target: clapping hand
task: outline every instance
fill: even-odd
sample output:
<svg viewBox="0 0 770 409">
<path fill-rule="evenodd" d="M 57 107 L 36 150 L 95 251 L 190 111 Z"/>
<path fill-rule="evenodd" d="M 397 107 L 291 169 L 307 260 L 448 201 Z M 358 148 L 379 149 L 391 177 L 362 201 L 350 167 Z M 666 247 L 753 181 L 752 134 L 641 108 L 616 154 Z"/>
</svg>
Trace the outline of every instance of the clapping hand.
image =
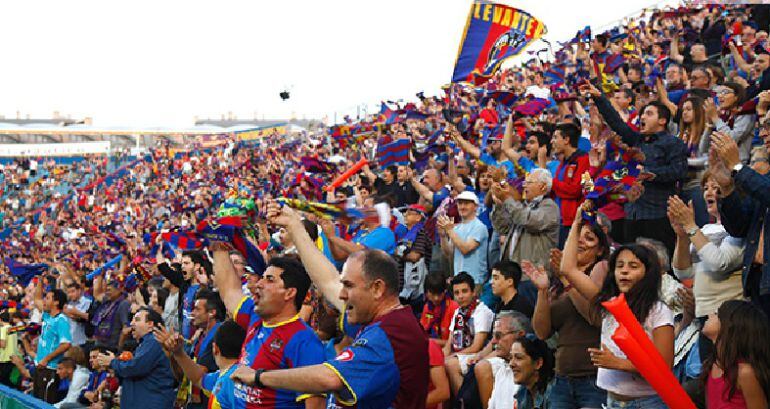
<svg viewBox="0 0 770 409">
<path fill-rule="evenodd" d="M 543 266 L 536 266 L 528 260 L 522 260 L 521 265 L 522 270 L 531 280 L 538 290 L 547 290 L 550 286 L 550 282 L 547 274 Z"/>
</svg>

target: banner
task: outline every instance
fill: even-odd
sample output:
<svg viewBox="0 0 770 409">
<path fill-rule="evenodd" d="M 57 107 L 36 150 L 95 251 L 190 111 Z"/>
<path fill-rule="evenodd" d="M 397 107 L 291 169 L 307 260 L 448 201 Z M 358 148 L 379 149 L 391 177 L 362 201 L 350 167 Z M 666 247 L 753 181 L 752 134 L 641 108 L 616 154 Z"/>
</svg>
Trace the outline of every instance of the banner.
<svg viewBox="0 0 770 409">
<path fill-rule="evenodd" d="M 230 134 L 226 133 L 221 133 L 219 134 L 215 134 L 197 135 L 196 139 L 202 148 L 207 148 L 225 145 L 234 138 Z"/>
<path fill-rule="evenodd" d="M 472 4 L 461 39 L 457 58 L 452 77 L 452 82 L 471 82 L 478 85 L 487 81 L 499 68 L 506 59 L 517 56 L 531 43 L 539 38 L 547 32 L 545 25 L 539 20 L 524 11 L 512 7 L 483 0 L 476 0 Z"/>
<path fill-rule="evenodd" d="M 235 134 L 238 139 L 244 141 L 254 140 L 263 138 L 274 134 L 280 136 L 285 136 L 288 132 L 288 125 L 276 125 L 266 127 L 258 128 L 242 131 L 236 131 Z"/>
</svg>

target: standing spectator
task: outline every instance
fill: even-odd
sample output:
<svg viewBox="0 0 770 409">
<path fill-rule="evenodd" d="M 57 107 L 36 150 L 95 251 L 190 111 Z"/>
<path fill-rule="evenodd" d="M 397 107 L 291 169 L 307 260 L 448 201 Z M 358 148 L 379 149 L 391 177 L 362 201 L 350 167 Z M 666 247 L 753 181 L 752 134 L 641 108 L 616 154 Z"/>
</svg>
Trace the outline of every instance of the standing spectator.
<svg viewBox="0 0 770 409">
<path fill-rule="evenodd" d="M 70 323 L 72 346 L 81 346 L 86 343 L 87 339 L 85 330 L 86 322 L 88 322 L 88 311 L 91 305 L 91 300 L 83 295 L 81 285 L 75 281 L 66 286 L 66 289 L 68 301 L 63 311 L 64 315 L 68 316 Z"/>
<path fill-rule="evenodd" d="M 491 280 L 491 286 L 493 294 L 500 299 L 494 307 L 495 314 L 505 311 L 517 311 L 523 313 L 527 318 L 531 318 L 534 311 L 533 305 L 523 296 L 517 291 L 522 278 L 522 272 L 521 267 L 517 263 L 510 261 L 499 261 L 492 267 Z"/>
<path fill-rule="evenodd" d="M 104 281 L 103 277 L 97 277 L 94 281 L 94 297 L 96 301 L 96 306 L 91 317 L 91 322 L 94 327 L 94 339 L 98 345 L 104 346 L 114 351 L 118 350 L 118 347 L 123 344 L 127 335 L 123 330 L 128 328 L 129 321 L 130 303 L 125 299 L 122 284 L 119 280 L 112 278 L 106 286 L 106 290 L 102 289 Z"/>
<path fill-rule="evenodd" d="M 240 355 L 241 369 L 250 371 L 253 376 L 255 369 L 260 371 L 284 369 L 320 364 L 325 358 L 322 344 L 312 329 L 298 316 L 311 282 L 302 264 L 293 257 L 273 257 L 257 284 L 255 297 L 246 297 L 242 291 L 240 282 L 233 272 L 227 251 L 214 247 L 215 281 L 228 312 L 247 333 Z M 287 388 L 255 383 L 253 377 L 247 382 L 241 381 L 235 385 L 235 393 L 238 406 L 257 407 L 315 408 L 323 402 L 323 398 L 314 394 L 300 394 Z M 307 234 L 305 227 L 300 221 L 297 225 Z M 297 244 L 296 237 L 292 234 L 292 240 Z"/>
<path fill-rule="evenodd" d="M 563 159 L 559 164 L 552 185 L 552 189 L 557 199 L 560 210 L 561 220 L 561 226 L 559 232 L 559 248 L 563 248 L 563 244 L 566 238 L 573 220 L 576 210 L 583 201 L 583 189 L 581 183 L 583 174 L 589 171 L 590 164 L 587 153 L 578 149 L 578 144 L 580 137 L 580 130 L 575 124 L 569 123 L 558 124 L 552 140 L 552 151 L 558 155 L 562 155 Z"/>
<path fill-rule="evenodd" d="M 464 191 L 456 197 L 459 212 L 462 222 L 456 226 L 448 216 L 440 216 L 437 222 L 440 231 L 442 251 L 448 256 L 453 258 L 454 272 L 468 272 L 479 287 L 487 280 L 487 256 L 488 232 L 485 226 L 476 216 L 476 212 L 479 203 L 476 195 L 469 191 Z"/>
<path fill-rule="evenodd" d="M 721 220 L 726 230 L 732 237 L 743 238 L 746 244 L 743 259 L 743 294 L 767 314 L 770 314 L 770 241 L 764 239 L 770 232 L 770 225 L 767 221 L 770 207 L 770 177 L 761 175 L 741 162 L 738 145 L 728 134 L 716 133 L 712 136 L 712 146 L 718 155 L 711 155 L 710 159 L 711 169 L 714 173 L 714 178 L 718 181 L 722 195 L 720 210 Z M 770 151 L 770 128 L 766 122 L 761 128 L 760 135 L 764 141 L 766 150 Z M 745 192 L 745 196 L 738 191 Z"/>
<path fill-rule="evenodd" d="M 199 290 L 196 296 L 192 316 L 193 324 L 196 330 L 196 337 L 194 341 L 191 354 L 197 364 L 206 368 L 207 371 L 213 373 L 218 369 L 213 350 L 213 340 L 217 331 L 224 317 L 224 311 L 218 294 L 204 288 Z M 187 408 L 189 409 L 206 407 L 206 401 L 199 387 L 194 385 Z"/>
<path fill-rule="evenodd" d="M 411 305 L 418 315 L 424 302 L 423 286 L 428 270 L 428 262 L 432 245 L 425 228 L 426 209 L 422 205 L 413 204 L 406 209 L 405 214 L 404 234 L 397 238 L 398 242 L 395 255 L 399 263 L 399 274 L 403 281 L 400 297 L 404 303 Z"/>
<path fill-rule="evenodd" d="M 161 314 L 147 307 L 143 307 L 135 314 L 131 324 L 131 332 L 140 345 L 128 360 L 124 358 L 119 359 L 111 352 L 99 356 L 98 361 L 100 365 L 110 367 L 120 380 L 121 388 L 120 402 L 122 409 L 167 409 L 173 407 L 176 396 L 176 382 L 172 372 L 169 359 L 165 354 L 160 344 L 155 338 L 152 332 L 155 327 L 163 324 Z"/>
<path fill-rule="evenodd" d="M 14 386 L 11 381 L 10 377 L 11 373 L 15 366 L 11 360 L 11 357 L 20 355 L 19 354 L 17 342 L 17 334 L 9 332 L 11 322 L 10 315 L 7 311 L 2 311 L 0 314 L 0 384 L 8 386 Z"/>
<path fill-rule="evenodd" d="M 420 197 L 411 182 L 410 179 L 411 170 L 408 165 L 400 165 L 397 169 L 397 183 L 396 187 L 397 207 L 402 207 L 407 205 L 416 204 Z"/>
<path fill-rule="evenodd" d="M 671 115 L 670 111 L 663 103 L 655 101 L 647 103 L 643 108 L 638 132 L 630 128 L 620 117 L 607 98 L 592 85 L 588 83 L 587 88 L 593 98 L 600 113 L 612 130 L 621 135 L 623 142 L 632 147 L 639 147 L 645 156 L 643 169 L 639 175 L 643 191 L 637 199 L 625 205 L 626 221 L 625 242 L 634 242 L 638 236 L 659 240 L 665 244 L 669 254 L 673 253 L 676 238 L 666 215 L 667 198 L 676 193 L 677 185 L 686 175 L 687 167 L 687 147 L 682 141 L 666 131 Z"/>
<path fill-rule="evenodd" d="M 508 185 L 495 185 L 492 192 L 495 205 L 491 214 L 491 218 L 494 227 L 504 239 L 501 248 L 501 259 L 519 263 L 526 258 L 536 264 L 545 265 L 550 257 L 550 250 L 557 245 L 559 225 L 559 209 L 555 202 L 547 196 L 550 191 L 552 179 L 550 172 L 545 169 L 535 169 L 526 177 L 523 188 L 524 201 L 516 190 Z M 520 284 L 518 290 L 530 303 L 534 303 L 537 296 L 537 290 L 526 276 Z"/>
<path fill-rule="evenodd" d="M 66 303 L 67 296 L 63 291 L 56 289 L 48 291 L 43 300 L 43 279 L 36 282 L 34 301 L 35 307 L 44 312 L 42 316 L 43 324 L 37 347 L 35 358 L 37 369 L 34 375 L 34 395 L 50 403 L 57 402 L 46 392 L 50 389 L 55 389 L 54 385 L 49 389 L 49 383 L 55 379 L 57 365 L 71 345 L 71 333 L 68 318 L 61 312 Z"/>
<path fill-rule="evenodd" d="M 182 347 L 184 340 L 177 334 L 160 331 L 155 331 L 159 341 L 163 340 L 163 346 L 172 353 L 172 357 L 181 367 L 185 375 L 195 387 L 207 392 L 208 400 L 207 408 L 235 408 L 239 407 L 236 400 L 234 382 L 230 377 L 237 367 L 242 345 L 246 337 L 246 331 L 231 319 L 223 323 L 216 329 L 212 344 L 213 356 L 217 370 L 207 372 L 205 368 L 194 361 L 185 353 Z"/>
<path fill-rule="evenodd" d="M 397 264 L 380 250 L 366 250 L 353 254 L 345 263 L 341 278 L 335 268 L 316 247 L 302 227 L 299 217 L 290 209 L 271 202 L 268 206 L 268 221 L 285 226 L 292 236 L 301 258 L 309 268 L 308 272 L 324 297 L 343 313 L 349 324 L 361 326 L 350 347 L 345 348 L 335 359 L 324 364 L 286 370 L 262 371 L 245 370 L 241 366 L 234 375 L 239 381 L 270 387 L 281 387 L 308 393 L 334 392 L 333 405 L 339 401 L 347 406 L 357 404 L 362 407 L 425 408 L 429 378 L 428 339 L 412 313 L 401 306 L 398 297 Z"/>
<path fill-rule="evenodd" d="M 726 82 L 717 88 L 718 107 L 711 104 L 703 105 L 707 108 L 706 115 L 708 120 L 715 130 L 729 135 L 738 144 L 740 161 L 745 165 L 749 164 L 752 141 L 754 134 L 755 119 L 756 113 L 754 107 L 748 108 L 743 106 L 745 98 L 745 90 L 742 85 L 734 82 Z"/>
</svg>

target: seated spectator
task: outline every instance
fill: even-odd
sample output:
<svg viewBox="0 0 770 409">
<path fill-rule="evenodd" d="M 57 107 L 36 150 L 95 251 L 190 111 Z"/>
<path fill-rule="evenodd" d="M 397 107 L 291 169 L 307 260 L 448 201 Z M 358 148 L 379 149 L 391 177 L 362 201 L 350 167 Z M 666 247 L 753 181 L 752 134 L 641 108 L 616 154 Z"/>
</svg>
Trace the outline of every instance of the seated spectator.
<svg viewBox="0 0 770 409">
<path fill-rule="evenodd" d="M 451 340 L 445 344 L 443 349 L 446 357 L 446 366 L 453 394 L 456 395 L 462 383 L 463 376 L 467 373 L 470 359 L 484 347 L 494 319 L 494 313 L 482 302 L 478 300 L 473 279 L 467 272 L 461 272 L 452 278 L 451 283 L 454 298 L 459 306 L 452 319 L 449 330 Z"/>
<path fill-rule="evenodd" d="M 444 403 L 450 399 L 450 388 L 444 364 L 445 358 L 441 348 L 433 339 L 429 339 L 429 346 L 430 382 L 428 386 L 428 394 L 426 400 L 426 409 L 438 409 L 442 408 Z"/>
<path fill-rule="evenodd" d="M 706 387 L 706 403 L 708 408 L 724 407 L 767 408 L 770 392 L 770 349 L 767 342 L 770 332 L 767 316 L 758 308 L 745 301 L 731 300 L 721 305 L 716 313 L 712 313 L 704 325 L 703 332 L 715 345 L 714 353 L 706 360 L 701 378 Z"/>
<path fill-rule="evenodd" d="M 427 275 L 424 285 L 424 289 L 426 300 L 420 319 L 420 323 L 427 333 L 430 339 L 434 341 L 438 346 L 444 347 L 448 340 L 451 334 L 449 330 L 456 311 L 459 306 L 456 301 L 451 298 L 447 292 L 447 288 L 446 279 L 442 273 L 438 272 L 432 272 Z"/>
<path fill-rule="evenodd" d="M 554 374 L 554 361 L 552 353 L 545 342 L 534 337 L 522 337 L 514 342 L 511 348 L 510 366 L 513 373 L 514 381 L 519 387 L 515 397 L 517 409 L 533 409 L 550 407 L 547 393 L 547 388 Z"/>
<path fill-rule="evenodd" d="M 109 351 L 103 346 L 97 346 L 89 352 L 89 362 L 91 369 L 85 388 L 81 392 L 78 401 L 81 405 L 88 407 L 99 401 L 103 390 L 110 390 L 110 393 L 114 393 L 118 386 L 117 382 L 110 382 L 110 380 L 115 380 L 115 378 L 110 378 L 109 370 L 107 366 L 101 365 L 98 359 L 100 354 L 105 354 Z"/>
<path fill-rule="evenodd" d="M 518 287 L 522 278 L 522 272 L 521 268 L 517 263 L 510 261 L 499 261 L 492 267 L 491 280 L 491 286 L 493 294 L 500 299 L 494 307 L 495 314 L 499 314 L 502 311 L 516 311 L 520 312 L 530 319 L 534 310 L 533 305 L 518 292 Z"/>
<path fill-rule="evenodd" d="M 64 409 L 70 408 L 71 409 L 83 407 L 79 402 L 79 398 L 87 386 L 90 374 L 86 366 L 86 361 L 84 351 L 79 347 L 71 347 L 65 354 L 65 358 L 62 360 L 57 368 L 57 375 L 61 379 L 67 379 L 68 387 L 65 397 L 53 406 Z M 60 390 L 62 389 L 60 384 Z"/>
<path fill-rule="evenodd" d="M 512 343 L 531 332 L 530 320 L 522 312 L 511 310 L 505 310 L 497 314 L 495 319 L 491 342 L 492 348 L 490 353 L 484 356 L 477 354 L 477 362 L 474 367 L 474 373 L 478 388 L 482 407 L 486 409 L 499 409 L 513 407 L 514 402 L 513 398 L 519 386 L 514 382 L 510 364 L 510 354 Z"/>
</svg>

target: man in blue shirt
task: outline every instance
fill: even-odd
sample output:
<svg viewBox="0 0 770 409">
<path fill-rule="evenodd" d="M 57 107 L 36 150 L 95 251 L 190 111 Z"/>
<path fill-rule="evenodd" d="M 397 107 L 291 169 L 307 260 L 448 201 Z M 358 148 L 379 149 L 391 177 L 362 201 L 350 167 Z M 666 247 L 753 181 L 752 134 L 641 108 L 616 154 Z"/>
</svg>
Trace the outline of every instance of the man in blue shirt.
<svg viewBox="0 0 770 409">
<path fill-rule="evenodd" d="M 331 252 L 335 259 L 340 260 L 344 260 L 351 254 L 357 251 L 369 248 L 382 250 L 389 254 L 393 254 L 396 244 L 395 235 L 390 229 L 381 225 L 379 216 L 374 209 L 366 209 L 364 218 L 361 227 L 353 236 L 350 242 L 336 235 L 334 225 L 329 221 L 322 222 L 323 231 L 327 236 Z"/>
<path fill-rule="evenodd" d="M 163 326 L 162 316 L 157 312 L 147 307 L 143 307 L 135 314 L 131 324 L 132 334 L 139 344 L 131 359 L 125 360 L 116 358 L 111 352 L 107 354 L 101 354 L 98 359 L 100 365 L 109 366 L 120 380 L 121 388 L 121 409 L 166 409 L 174 406 L 176 395 L 176 382 L 172 372 L 169 359 L 165 354 L 160 344 L 153 335 L 153 329 L 157 326 Z"/>
<path fill-rule="evenodd" d="M 54 391 L 57 387 L 48 384 L 55 379 L 57 365 L 71 345 L 71 335 L 69 319 L 61 312 L 67 301 L 67 296 L 62 290 L 54 289 L 47 292 L 43 299 L 43 280 L 37 280 L 34 296 L 34 304 L 36 308 L 43 311 L 41 334 L 39 338 L 35 358 L 37 369 L 34 379 L 34 396 L 52 403 L 56 401 L 54 394 L 46 394 L 47 387 Z M 50 399 L 44 399 L 49 395 Z"/>
<path fill-rule="evenodd" d="M 488 231 L 485 225 L 477 218 L 476 213 L 479 201 L 477 197 L 473 192 L 465 191 L 456 196 L 458 207 L 462 222 L 456 225 L 448 216 L 440 216 L 437 222 L 441 237 L 441 246 L 446 255 L 453 255 L 454 267 L 454 274 L 465 271 L 472 276 L 477 286 L 476 290 L 480 292 L 481 285 L 487 281 L 487 255 Z"/>
</svg>

